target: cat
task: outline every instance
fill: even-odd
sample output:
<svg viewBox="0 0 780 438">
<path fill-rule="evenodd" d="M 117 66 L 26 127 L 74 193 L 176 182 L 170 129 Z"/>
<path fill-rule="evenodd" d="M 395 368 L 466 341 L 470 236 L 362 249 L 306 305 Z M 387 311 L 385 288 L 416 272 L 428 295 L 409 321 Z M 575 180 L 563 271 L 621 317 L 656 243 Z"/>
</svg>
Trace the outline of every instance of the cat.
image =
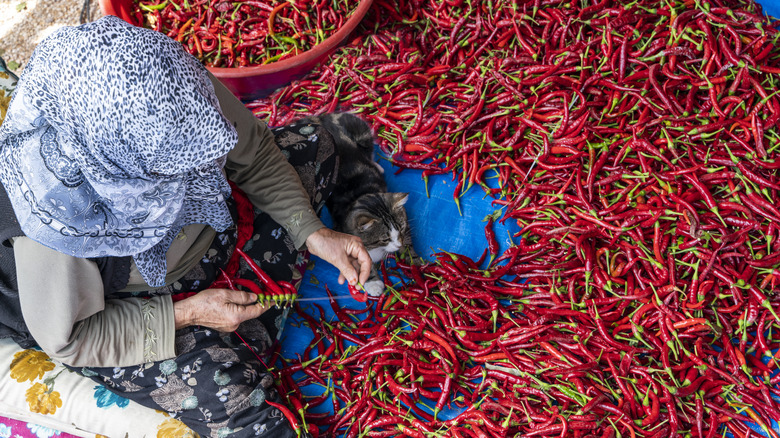
<svg viewBox="0 0 780 438">
<path fill-rule="evenodd" d="M 412 247 L 411 234 L 405 207 L 409 193 L 389 193 L 384 179 L 382 167 L 374 160 L 374 138 L 370 126 L 362 119 L 351 113 L 332 113 L 319 116 L 312 116 L 302 120 L 304 122 L 317 123 L 324 127 L 332 136 L 339 161 L 336 185 L 326 204 L 334 223 L 334 230 L 357 236 L 361 238 L 374 263 L 368 281 L 362 286 L 370 296 L 380 296 L 385 290 L 384 283 L 377 271 L 376 264 L 390 255 L 403 249 L 402 253 L 410 257 L 412 262 L 419 263 L 421 260 Z"/>
</svg>

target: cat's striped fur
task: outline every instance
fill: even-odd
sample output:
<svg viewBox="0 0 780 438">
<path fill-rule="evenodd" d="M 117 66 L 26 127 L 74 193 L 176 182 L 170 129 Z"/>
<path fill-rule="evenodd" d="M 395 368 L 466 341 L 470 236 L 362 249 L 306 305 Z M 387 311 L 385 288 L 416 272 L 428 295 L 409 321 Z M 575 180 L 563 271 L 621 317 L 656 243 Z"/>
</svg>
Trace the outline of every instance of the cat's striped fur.
<svg viewBox="0 0 780 438">
<path fill-rule="evenodd" d="M 339 160 L 337 181 L 336 186 L 326 205 L 333 219 L 335 230 L 360 237 L 375 263 L 402 248 L 417 262 L 418 258 L 411 245 L 411 234 L 404 205 L 408 198 L 408 193 L 388 193 L 382 169 L 374 160 L 374 139 L 369 124 L 352 113 L 337 113 L 307 118 L 303 121 L 318 123 L 325 127 L 333 137 Z M 365 288 L 368 293 L 375 296 L 384 292 L 384 284 L 374 267 Z"/>
</svg>

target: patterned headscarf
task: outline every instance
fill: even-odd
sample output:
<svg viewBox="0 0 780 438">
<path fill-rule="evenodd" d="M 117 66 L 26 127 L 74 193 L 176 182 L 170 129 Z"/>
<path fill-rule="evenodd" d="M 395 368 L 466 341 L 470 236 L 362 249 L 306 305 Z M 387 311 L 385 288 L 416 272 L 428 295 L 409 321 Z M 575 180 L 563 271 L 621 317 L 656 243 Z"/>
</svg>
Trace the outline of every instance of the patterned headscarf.
<svg viewBox="0 0 780 438">
<path fill-rule="evenodd" d="M 203 223 L 221 232 L 233 223 L 224 201 L 231 191 L 222 171 L 225 155 L 238 142 L 235 128 L 224 118 L 205 68 L 177 42 L 159 33 L 130 25 L 115 17 L 109 16 L 81 26 L 62 28 L 38 45 L 18 84 L 4 123 L 0 127 L 0 181 L 4 185 L 25 235 L 51 248 L 76 257 L 132 256 L 145 281 L 152 287 L 163 286 L 166 270 L 165 254 L 174 238 L 185 225 Z"/>
</svg>

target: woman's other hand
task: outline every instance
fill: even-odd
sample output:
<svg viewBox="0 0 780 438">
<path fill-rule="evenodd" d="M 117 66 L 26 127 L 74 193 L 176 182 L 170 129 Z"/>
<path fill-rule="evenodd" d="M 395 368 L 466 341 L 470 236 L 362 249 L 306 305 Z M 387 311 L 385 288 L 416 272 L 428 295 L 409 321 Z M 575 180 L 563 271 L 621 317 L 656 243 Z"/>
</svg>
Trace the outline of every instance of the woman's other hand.
<svg viewBox="0 0 780 438">
<path fill-rule="evenodd" d="M 338 283 L 343 285 L 345 278 L 350 285 L 363 284 L 367 281 L 371 271 L 372 260 L 359 237 L 334 231 L 327 228 L 322 228 L 308 236 L 306 243 L 307 247 L 311 254 L 318 256 L 333 265 L 340 271 Z"/>
<path fill-rule="evenodd" d="M 257 302 L 257 295 L 253 293 L 224 289 L 206 289 L 190 297 L 174 303 L 174 316 L 177 330 L 188 326 L 197 325 L 208 327 L 223 332 L 231 332 L 236 330 L 240 323 L 259 316 L 273 306 L 269 304 L 264 306 Z"/>
</svg>

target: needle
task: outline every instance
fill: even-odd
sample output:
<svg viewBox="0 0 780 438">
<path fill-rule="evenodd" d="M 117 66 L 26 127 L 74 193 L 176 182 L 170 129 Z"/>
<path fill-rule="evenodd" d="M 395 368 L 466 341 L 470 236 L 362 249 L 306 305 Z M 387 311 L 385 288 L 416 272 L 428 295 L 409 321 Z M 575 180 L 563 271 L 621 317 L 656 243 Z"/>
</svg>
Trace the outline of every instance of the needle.
<svg viewBox="0 0 780 438">
<path fill-rule="evenodd" d="M 331 299 L 328 297 L 313 297 L 311 298 L 298 298 L 294 301 L 323 301 Z M 355 299 L 350 295 L 341 295 L 337 296 L 334 296 L 331 298 L 336 299 Z"/>
</svg>

